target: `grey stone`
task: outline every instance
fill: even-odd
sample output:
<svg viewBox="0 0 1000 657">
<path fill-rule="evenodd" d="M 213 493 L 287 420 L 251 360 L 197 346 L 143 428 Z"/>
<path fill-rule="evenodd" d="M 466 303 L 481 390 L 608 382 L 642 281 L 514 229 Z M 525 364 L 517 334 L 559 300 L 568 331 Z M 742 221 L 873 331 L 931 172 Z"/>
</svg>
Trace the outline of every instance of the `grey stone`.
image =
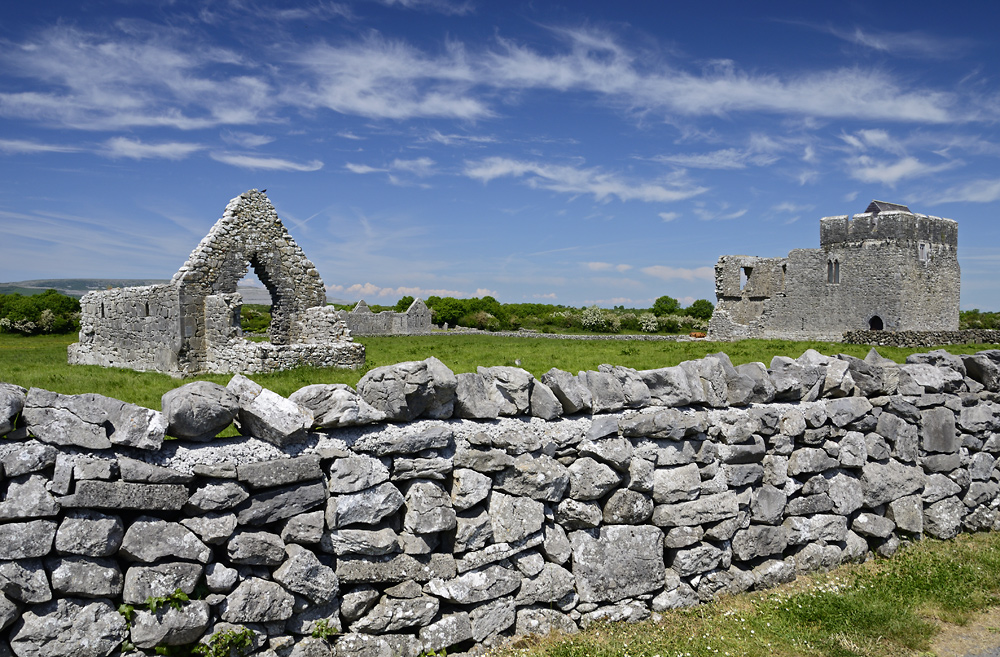
<svg viewBox="0 0 1000 657">
<path fill-rule="evenodd" d="M 852 423 L 856 420 L 869 413 L 873 409 L 871 404 L 865 397 L 845 397 L 845 398 L 830 400 L 826 402 L 826 412 L 831 422 L 838 427 L 844 427 Z"/>
<path fill-rule="evenodd" d="M 529 410 L 531 386 L 533 378 L 530 373 L 520 368 L 507 366 L 483 367 L 479 366 L 476 371 L 483 377 L 489 395 L 495 402 L 500 416 L 527 415 Z"/>
<path fill-rule="evenodd" d="M 840 440 L 839 465 L 845 468 L 859 468 L 864 466 L 868 459 L 867 447 L 863 434 L 854 431 L 848 433 Z M 883 414 L 883 416 L 889 416 L 889 414 Z"/>
<path fill-rule="evenodd" d="M 864 504 L 864 488 L 862 482 L 857 478 L 843 472 L 839 472 L 830 477 L 828 495 L 833 503 L 833 509 L 837 514 L 846 516 L 858 509 Z"/>
<path fill-rule="evenodd" d="M 0 561 L 0 591 L 8 598 L 14 601 L 29 604 L 34 604 L 46 602 L 52 599 L 52 594 L 45 568 L 40 559 L 24 559 L 16 561 Z"/>
<path fill-rule="evenodd" d="M 752 389 L 744 402 L 748 403 L 765 404 L 773 401 L 776 394 L 776 389 L 771 381 L 766 368 L 762 363 L 754 362 L 736 366 L 735 369 L 738 374 L 752 382 Z"/>
<path fill-rule="evenodd" d="M 555 563 L 561 565 L 568 561 L 572 555 L 572 546 L 565 531 L 559 524 L 547 524 L 543 528 L 543 541 L 542 548 L 546 558 Z"/>
<path fill-rule="evenodd" d="M 312 384 L 301 388 L 289 396 L 289 400 L 312 411 L 314 419 L 314 425 L 320 428 L 333 428 L 371 424 L 384 421 L 386 415 L 370 405 L 350 387 L 344 384 Z"/>
<path fill-rule="evenodd" d="M 4 473 L 9 479 L 45 469 L 55 465 L 58 452 L 54 447 L 40 443 L 33 443 L 24 445 L 7 453 L 0 458 Z"/>
<path fill-rule="evenodd" d="M 701 489 L 701 479 L 698 466 L 694 463 L 682 466 L 666 469 L 658 468 L 653 475 L 653 498 L 656 502 L 670 504 L 690 500 L 697 498 Z"/>
<path fill-rule="evenodd" d="M 577 377 L 567 372 L 552 368 L 542 376 L 541 382 L 550 389 L 562 405 L 564 414 L 570 415 L 580 412 L 589 412 L 592 407 L 592 396 L 586 384 Z"/>
<path fill-rule="evenodd" d="M 499 449 L 476 449 L 459 446 L 453 459 L 454 467 L 459 468 L 465 468 L 480 472 L 495 472 L 510 467 L 513 463 L 513 458 L 504 451 Z"/>
<path fill-rule="evenodd" d="M 886 517 L 893 522 L 899 530 L 910 533 L 919 534 L 923 533 L 923 503 L 919 495 L 914 495 L 896 499 L 889 503 L 886 513 Z"/>
<path fill-rule="evenodd" d="M 210 481 L 199 486 L 191 495 L 183 507 L 188 513 L 195 514 L 226 510 L 234 508 L 249 498 L 249 494 L 244 487 L 237 483 L 232 481 L 214 482 Z"/>
<path fill-rule="evenodd" d="M 541 607 L 535 608 L 528 608 L 517 609 L 515 635 L 526 635 L 537 634 L 545 636 L 556 634 L 575 634 L 580 630 L 572 619 L 557 610 Z"/>
<path fill-rule="evenodd" d="M 440 484 L 430 481 L 416 481 L 408 488 L 405 498 L 406 512 L 404 518 L 404 527 L 406 531 L 416 533 L 430 533 L 446 531 L 456 526 L 456 512 L 451 506 L 451 499 L 449 495 Z"/>
<path fill-rule="evenodd" d="M 649 391 L 652 400 L 659 405 L 666 406 L 686 406 L 698 400 L 703 394 L 700 388 L 696 390 L 692 388 L 692 384 L 685 370 L 678 366 L 639 371 L 638 373 Z"/>
<path fill-rule="evenodd" d="M 996 458 L 985 452 L 980 452 L 971 456 L 968 466 L 970 477 L 974 480 L 984 481 L 989 479 L 993 471 L 996 464 Z"/>
<path fill-rule="evenodd" d="M 263 387 L 240 374 L 236 374 L 230 381 L 226 388 L 239 400 L 239 411 L 235 420 L 237 427 L 242 435 L 255 437 L 281 447 L 301 441 L 313 424 L 313 416 L 311 411 Z"/>
<path fill-rule="evenodd" d="M 649 461 L 638 457 L 631 459 L 629 466 L 629 479 L 628 488 L 637 491 L 645 493 L 649 493 L 653 490 L 655 465 Z"/>
<path fill-rule="evenodd" d="M 444 481 L 453 470 L 453 461 L 449 458 L 438 457 L 428 458 L 417 458 L 413 459 L 396 457 L 393 462 L 393 472 L 391 477 L 392 481 L 403 481 L 417 479 L 430 479 Z"/>
<path fill-rule="evenodd" d="M 550 388 L 537 380 L 532 381 L 530 396 L 530 414 L 534 417 L 538 417 L 547 420 L 553 420 L 559 417 L 563 414 L 563 407 L 561 402 Z"/>
<path fill-rule="evenodd" d="M 665 547 L 674 549 L 687 547 L 699 543 L 702 539 L 705 533 L 701 526 L 694 526 L 692 527 L 673 527 L 665 536 L 664 541 Z"/>
<path fill-rule="evenodd" d="M 629 472 L 633 451 L 631 442 L 623 438 L 613 437 L 583 441 L 578 447 L 580 455 L 593 457 L 608 464 L 619 472 Z"/>
<path fill-rule="evenodd" d="M 367 555 L 382 555 L 394 553 L 399 551 L 399 536 L 390 528 L 385 528 L 378 530 L 352 529 L 333 529 L 324 534 L 321 543 L 321 549 L 327 552 L 332 552 L 338 555 L 352 554 Z"/>
<path fill-rule="evenodd" d="M 269 488 L 322 479 L 323 473 L 320 464 L 320 458 L 315 455 L 305 455 L 293 458 L 275 459 L 266 461 L 242 464 L 237 467 L 237 475 L 239 480 L 253 488 Z"/>
<path fill-rule="evenodd" d="M 426 652 L 432 652 L 452 646 L 472 638 L 473 634 L 469 613 L 460 612 L 447 615 L 438 621 L 419 630 L 419 638 L 422 649 Z"/>
<path fill-rule="evenodd" d="M 91 480 L 77 481 L 74 494 L 62 497 L 59 501 L 63 507 L 78 508 L 165 511 L 179 511 L 189 498 L 187 489 L 184 485 L 168 484 L 148 484 Z"/>
<path fill-rule="evenodd" d="M 788 474 L 791 476 L 822 472 L 838 466 L 838 460 L 832 458 L 822 449 L 805 447 L 793 451 L 788 461 Z"/>
<path fill-rule="evenodd" d="M 457 604 L 476 604 L 510 594 L 516 591 L 521 585 L 520 573 L 499 565 L 491 565 L 484 568 L 467 572 L 451 579 L 432 579 L 427 584 L 427 590 L 434 595 Z"/>
<path fill-rule="evenodd" d="M 239 531 L 231 538 L 226 547 L 229 560 L 235 564 L 277 566 L 285 560 L 285 546 L 278 535 L 263 531 Z"/>
<path fill-rule="evenodd" d="M 206 563 L 210 560 L 212 552 L 195 534 L 182 525 L 147 516 L 140 516 L 129 527 L 124 535 L 120 552 L 126 559 L 150 563 L 165 557 L 169 557 Z"/>
<path fill-rule="evenodd" d="M 648 496 L 636 491 L 625 489 L 621 489 L 614 492 L 605 505 L 603 511 L 603 523 L 608 524 L 626 524 L 633 525 L 644 524 L 651 518 L 653 510 L 653 503 Z"/>
<path fill-rule="evenodd" d="M 452 415 L 458 379 L 441 361 L 432 356 L 422 361 L 413 361 L 375 368 L 364 375 L 358 384 L 357 391 L 366 402 L 376 409 L 385 413 L 387 419 L 391 421 L 410 421 L 421 416 L 437 419 L 446 419 Z"/>
<path fill-rule="evenodd" d="M 327 525 L 331 528 L 339 528 L 358 523 L 369 524 L 375 524 L 384 518 L 396 512 L 404 503 L 404 497 L 393 484 L 386 482 L 356 493 L 331 497 L 328 503 L 326 514 Z"/>
<path fill-rule="evenodd" d="M 108 459 L 84 457 L 80 456 L 75 459 L 73 463 L 73 471 L 72 478 L 77 480 L 88 479 L 97 479 L 108 480 L 112 478 L 112 465 L 116 462 Z"/>
<path fill-rule="evenodd" d="M 16 419 L 22 412 L 26 398 L 27 391 L 22 387 L 6 383 L 0 383 L 0 437 L 10 432 L 14 429 Z"/>
<path fill-rule="evenodd" d="M 24 559 L 40 557 L 48 555 L 51 550 L 57 529 L 57 522 L 50 520 L 33 520 L 26 522 L 16 522 L 0 524 L 0 554 L 6 559 Z"/>
<path fill-rule="evenodd" d="M 56 516 L 60 509 L 60 505 L 46 488 L 47 479 L 39 474 L 29 474 L 15 478 L 8 482 L 5 498 L 0 504 L 0 520 L 8 520 Z"/>
<path fill-rule="evenodd" d="M 186 518 L 180 521 L 182 525 L 194 532 L 203 542 L 209 545 L 217 545 L 225 542 L 231 537 L 237 526 L 237 519 L 234 513 L 209 513 L 205 515 L 193 518 Z"/>
<path fill-rule="evenodd" d="M 298 515 L 288 519 L 281 530 L 281 539 L 287 543 L 316 544 L 322 540 L 324 527 L 324 511 L 315 511 Z"/>
<path fill-rule="evenodd" d="M 468 551 L 478 550 L 484 547 L 493 536 L 490 516 L 484 509 L 474 515 L 470 512 L 458 515 L 454 549 L 456 554 Z"/>
<path fill-rule="evenodd" d="M 858 534 L 865 536 L 870 536 L 884 539 L 890 536 L 895 528 L 895 523 L 888 518 L 870 513 L 861 513 L 851 522 L 851 530 Z"/>
<path fill-rule="evenodd" d="M 967 512 L 966 506 L 955 497 L 948 497 L 937 502 L 924 509 L 923 527 L 925 532 L 932 537 L 943 540 L 952 538 L 957 535 L 961 528 L 961 523 Z"/>
<path fill-rule="evenodd" d="M 755 587 L 759 589 L 770 588 L 775 586 L 793 581 L 796 577 L 796 569 L 794 560 L 790 559 L 782 560 L 772 559 L 764 562 L 754 567 L 752 572 L 754 579 Z"/>
<path fill-rule="evenodd" d="M 498 399 L 490 392 L 495 392 L 483 373 L 461 373 L 456 375 L 457 380 L 456 397 L 454 412 L 454 417 L 477 419 L 496 419 L 499 415 L 499 408 Z"/>
<path fill-rule="evenodd" d="M 564 495 L 569 485 L 569 470 L 553 458 L 543 454 L 536 457 L 525 454 L 516 458 L 511 467 L 499 472 L 494 479 L 494 488 L 510 494 L 550 502 L 558 502 Z"/>
<path fill-rule="evenodd" d="M 544 565 L 540 573 L 533 577 L 524 579 L 515 599 L 517 606 L 527 606 L 539 603 L 557 603 L 568 596 L 572 596 L 574 592 L 575 577 L 567 570 L 555 564 L 549 563 Z"/>
<path fill-rule="evenodd" d="M 262 525 L 293 517 L 323 504 L 327 497 L 325 482 L 314 482 L 267 490 L 251 496 L 248 502 L 236 515 L 239 525 Z"/>
<path fill-rule="evenodd" d="M 358 439 L 353 445 L 355 450 L 373 453 L 377 456 L 385 456 L 397 454 L 412 455 L 425 450 L 437 450 L 449 447 L 452 443 L 454 436 L 453 430 L 446 426 L 433 426 L 417 432 L 411 429 L 404 432 L 396 432 L 387 436 L 384 432 L 379 432 L 368 434 Z"/>
<path fill-rule="evenodd" d="M 685 577 L 707 572 L 718 567 L 722 561 L 725 555 L 723 550 L 708 543 L 703 543 L 691 548 L 678 550 L 672 556 L 670 567 L 678 576 Z"/>
<path fill-rule="evenodd" d="M 441 554 L 433 554 L 421 559 L 403 554 L 394 556 L 366 557 L 345 556 L 337 560 L 336 572 L 341 584 L 349 584 L 373 582 L 388 583 L 396 583 L 411 579 L 420 582 L 427 582 L 433 579 L 448 579 L 455 576 L 456 569 L 455 560 L 451 555 Z"/>
<path fill-rule="evenodd" d="M 591 396 L 591 409 L 594 414 L 619 411 L 625 407 L 625 393 L 620 380 L 610 372 L 604 371 L 586 371 L 579 373 L 578 377 L 589 389 Z"/>
<path fill-rule="evenodd" d="M 820 541 L 835 542 L 845 540 L 848 531 L 847 518 L 841 516 L 821 514 L 813 516 L 797 516 L 787 518 L 782 525 L 787 531 L 787 540 L 790 545 L 796 545 Z"/>
<path fill-rule="evenodd" d="M 250 577 L 242 582 L 225 600 L 220 607 L 220 615 L 223 620 L 232 623 L 262 623 L 286 620 L 293 614 L 294 598 L 278 584 L 254 577 Z"/>
<path fill-rule="evenodd" d="M 196 381 L 166 392 L 161 399 L 161 407 L 167 423 L 166 434 L 179 438 L 197 441 L 209 441 L 233 422 L 239 410 L 239 399 L 226 388 L 218 384 L 206 381 Z"/>
<path fill-rule="evenodd" d="M 459 469 L 454 471 L 451 498 L 453 507 L 459 510 L 464 510 L 470 508 L 485 499 L 491 490 L 492 479 L 485 475 L 469 469 Z"/>
<path fill-rule="evenodd" d="M 925 452 L 946 453 L 957 453 L 960 444 L 955 423 L 955 414 L 947 408 L 933 408 L 922 411 L 921 416 L 921 447 Z"/>
<path fill-rule="evenodd" d="M 696 500 L 674 504 L 657 505 L 654 509 L 652 521 L 654 525 L 661 527 L 686 526 L 697 525 L 716 522 L 735 517 L 738 512 L 738 504 L 736 495 L 730 492 L 713 495 L 703 496 Z"/>
<path fill-rule="evenodd" d="M 51 584 L 53 591 L 68 596 L 86 597 L 91 598 L 117 597 L 122 594 L 123 578 L 121 571 L 112 559 L 97 559 L 74 555 L 49 559 L 48 564 L 51 574 Z"/>
<path fill-rule="evenodd" d="M 353 455 L 348 457 L 335 460 L 330 467 L 329 492 L 339 494 L 354 493 L 388 481 L 390 476 L 388 468 L 378 459 L 364 455 Z"/>
<path fill-rule="evenodd" d="M 370 634 L 382 634 L 388 632 L 393 632 L 414 627 L 422 627 L 430 624 L 439 611 L 440 605 L 439 601 L 431 596 L 421 596 L 415 599 L 397 599 L 389 597 L 384 597 L 362 618 L 354 622 L 350 627 L 351 631 Z"/>
<path fill-rule="evenodd" d="M 490 495 L 489 510 L 493 540 L 497 542 L 507 542 L 518 541 L 540 530 L 544 521 L 544 505 L 540 502 L 531 499 L 506 495 L 498 492 L 494 492 Z"/>
<path fill-rule="evenodd" d="M 128 604 L 143 604 L 147 599 L 172 594 L 178 589 L 191 596 L 205 569 L 201 564 L 178 562 L 170 562 L 149 566 L 132 565 L 126 572 L 124 580 L 123 601 Z"/>
<path fill-rule="evenodd" d="M 569 536 L 573 551 L 573 573 L 581 600 L 588 602 L 614 602 L 637 595 L 654 591 L 662 587 L 665 580 L 665 566 L 663 560 L 663 532 L 656 527 L 642 526 L 606 526 L 599 530 L 577 531 Z"/>
<path fill-rule="evenodd" d="M 344 593 L 342 597 L 341 610 L 341 614 L 345 621 L 349 623 L 353 622 L 367 613 L 368 610 L 372 608 L 380 598 L 380 593 L 373 587 L 369 585 L 362 585 L 349 592 Z"/>
<path fill-rule="evenodd" d="M 961 464 L 961 456 L 957 453 L 951 454 L 928 454 L 920 459 L 920 464 L 926 472 L 950 472 L 959 468 Z"/>
<path fill-rule="evenodd" d="M 315 604 L 323 604 L 331 602 L 339 593 L 339 582 L 333 569 L 321 563 L 314 553 L 299 545 L 291 544 L 286 547 L 287 560 L 273 572 L 273 579 L 289 591 L 306 597 Z"/>
<path fill-rule="evenodd" d="M 555 511 L 555 520 L 566 529 L 580 529 L 596 527 L 600 525 L 603 515 L 600 506 L 595 502 L 578 501 L 567 497 L 558 505 Z"/>
<path fill-rule="evenodd" d="M 152 648 L 158 646 L 186 645 L 192 643 L 202 636 L 210 623 L 211 616 L 209 604 L 202 600 L 193 600 L 178 608 L 168 605 L 153 612 L 141 609 L 136 612 L 131 629 L 131 639 L 137 648 Z"/>
<path fill-rule="evenodd" d="M 928 504 L 932 504 L 948 497 L 958 495 L 962 489 L 959 485 L 943 474 L 936 473 L 926 476 L 926 484 L 921 496 L 924 502 Z"/>
<path fill-rule="evenodd" d="M 193 476 L 178 471 L 171 468 L 149 464 L 145 462 L 119 455 L 118 462 L 121 479 L 125 481 L 160 484 L 173 483 L 187 483 L 193 480 Z"/>
<path fill-rule="evenodd" d="M 970 485 L 967 493 L 963 499 L 963 503 L 971 509 L 977 506 L 991 503 L 997 496 L 1000 491 L 1000 487 L 994 482 L 973 481 Z"/>
<path fill-rule="evenodd" d="M 873 463 L 867 464 L 862 470 L 861 482 L 864 489 L 864 504 L 869 507 L 874 507 L 921 491 L 924 485 L 925 476 L 923 471 L 918 467 L 905 466 L 891 459 L 887 464 Z"/>
<path fill-rule="evenodd" d="M 27 395 L 23 413 L 24 420 L 31 428 L 32 434 L 41 441 L 49 444 L 73 446 L 94 449 L 108 449 L 114 444 L 145 449 L 158 450 L 162 444 L 167 424 L 162 413 L 93 393 L 78 395 L 63 395 L 31 387 Z"/>
<path fill-rule="evenodd" d="M 296 611 L 290 619 L 285 622 L 285 631 L 293 634 L 304 635 L 310 635 L 321 630 L 325 632 L 340 632 L 342 628 L 339 601 L 335 601 L 321 605 L 311 605 L 300 611 Z M 313 637 L 308 637 L 299 641 L 295 646 L 301 646 L 307 641 L 320 641 L 329 653 L 309 653 L 312 654 L 327 654 L 332 656 L 332 646 L 326 643 L 326 639 L 313 639 Z"/>
<path fill-rule="evenodd" d="M 512 597 L 504 597 L 493 601 L 480 604 L 473 608 L 470 613 L 473 640 L 479 643 L 506 630 L 515 624 L 516 618 L 515 605 Z"/>
<path fill-rule="evenodd" d="M 578 500 L 595 500 L 601 498 L 621 483 L 621 476 L 608 466 L 598 462 L 588 456 L 575 460 L 569 467 L 569 487 L 568 496 Z"/>
<path fill-rule="evenodd" d="M 542 545 L 544 535 L 540 532 L 521 540 L 503 543 L 493 543 L 476 552 L 470 552 L 455 561 L 457 573 L 463 573 L 490 564 L 513 558 L 524 551 Z"/>
<path fill-rule="evenodd" d="M 831 498 L 825 494 L 812 495 L 796 497 L 788 501 L 785 512 L 786 516 L 806 515 L 810 515 L 827 512 L 833 510 L 834 504 Z"/>
<path fill-rule="evenodd" d="M 62 598 L 26 610 L 21 617 L 22 623 L 10 633 L 11 648 L 20 657 L 52 657 L 58 655 L 73 655 L 77 657 L 107 657 L 125 640 L 128 632 L 126 621 L 108 600 L 86 600 L 70 598 Z"/>
<path fill-rule="evenodd" d="M 341 636 L 336 643 L 336 657 L 397 657 L 387 641 L 381 637 L 362 634 L 350 633 Z"/>
</svg>

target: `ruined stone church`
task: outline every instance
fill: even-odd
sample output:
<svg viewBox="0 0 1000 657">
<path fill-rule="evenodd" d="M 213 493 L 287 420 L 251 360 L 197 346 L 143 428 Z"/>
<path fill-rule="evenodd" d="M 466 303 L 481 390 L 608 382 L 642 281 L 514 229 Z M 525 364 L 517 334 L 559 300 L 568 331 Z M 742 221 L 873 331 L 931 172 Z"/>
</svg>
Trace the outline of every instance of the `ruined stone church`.
<svg viewBox="0 0 1000 657">
<path fill-rule="evenodd" d="M 205 372 L 265 372 L 301 366 L 357 368 L 365 363 L 364 345 L 354 342 L 341 315 L 326 303 L 325 286 L 317 270 L 285 228 L 264 192 L 251 190 L 229 201 L 224 213 L 168 284 L 90 292 L 81 299 L 81 327 L 79 341 L 69 346 L 69 362 L 185 374 Z M 244 340 L 240 326 L 241 297 L 236 286 L 251 268 L 270 293 L 272 320 L 267 343 Z"/>
<path fill-rule="evenodd" d="M 715 268 L 717 306 L 710 322 L 709 339 L 734 340 L 749 338 L 840 341 L 845 331 L 862 330 L 911 331 L 958 330 L 961 272 L 957 258 L 957 221 L 910 212 L 906 206 L 873 200 L 863 214 L 825 217 L 820 220 L 820 249 L 795 249 L 782 259 L 728 254 L 719 258 Z"/>
</svg>

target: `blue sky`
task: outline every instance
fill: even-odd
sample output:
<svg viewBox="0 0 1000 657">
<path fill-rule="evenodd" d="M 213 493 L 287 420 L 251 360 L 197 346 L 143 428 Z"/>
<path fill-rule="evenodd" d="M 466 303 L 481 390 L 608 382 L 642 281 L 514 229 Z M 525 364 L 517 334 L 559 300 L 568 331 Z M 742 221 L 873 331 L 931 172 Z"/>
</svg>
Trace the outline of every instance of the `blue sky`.
<svg viewBox="0 0 1000 657">
<path fill-rule="evenodd" d="M 500 301 L 645 306 L 665 293 L 683 300 L 714 299 L 713 266 L 721 254 L 783 256 L 792 248 L 818 248 L 820 216 L 862 212 L 872 198 L 907 204 L 914 211 L 958 220 L 963 308 L 1000 309 L 1000 228 L 996 220 L 1000 202 L 1000 5 L 988 2 L 698 2 L 363 0 L 274 3 L 250 1 L 172 2 L 82 0 L 75 2 L 8 3 L 0 28 L 0 281 L 50 277 L 169 278 L 238 193 L 264 187 L 287 227 L 319 269 L 331 298 L 393 304 L 402 295 L 496 296 Z"/>
</svg>

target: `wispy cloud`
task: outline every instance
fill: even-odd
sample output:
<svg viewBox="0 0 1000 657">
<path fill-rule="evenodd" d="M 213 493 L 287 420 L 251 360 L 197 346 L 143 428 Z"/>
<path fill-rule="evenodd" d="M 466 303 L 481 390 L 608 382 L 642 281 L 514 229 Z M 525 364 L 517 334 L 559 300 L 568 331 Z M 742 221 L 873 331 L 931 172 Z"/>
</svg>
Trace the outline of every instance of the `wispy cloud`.
<svg viewBox="0 0 1000 657">
<path fill-rule="evenodd" d="M 407 172 L 420 177 L 426 177 L 432 175 L 434 172 L 433 168 L 435 163 L 432 159 L 425 157 L 410 160 L 400 159 L 395 159 L 390 166 L 391 170 Z"/>
<path fill-rule="evenodd" d="M 715 207 L 711 208 L 702 203 L 697 203 L 692 211 L 701 221 L 726 220 L 733 220 L 741 217 L 749 211 L 745 208 L 732 211 L 728 209 L 732 206 L 727 202 L 720 202 L 715 204 Z"/>
<path fill-rule="evenodd" d="M 323 167 L 323 161 L 315 160 L 304 163 L 298 163 L 284 159 L 247 154 L 225 153 L 214 152 L 209 155 L 214 160 L 237 167 L 255 170 L 271 170 L 305 172 L 317 171 Z"/>
<path fill-rule="evenodd" d="M 977 179 L 958 185 L 949 188 L 936 197 L 932 198 L 929 202 L 933 204 L 956 202 L 990 203 L 1000 200 L 1000 179 Z"/>
<path fill-rule="evenodd" d="M 584 265 L 588 270 L 597 272 L 608 271 L 617 271 L 623 273 L 633 268 L 632 265 L 624 264 L 615 265 L 611 263 L 601 262 L 585 262 Z"/>
<path fill-rule="evenodd" d="M 196 152 L 205 149 L 203 145 L 194 143 L 168 142 L 155 144 L 145 143 L 141 141 L 122 137 L 115 137 L 105 141 L 103 153 L 108 157 L 117 158 L 123 157 L 137 160 L 155 158 L 161 159 L 178 160 L 184 159 Z"/>
<path fill-rule="evenodd" d="M 657 215 L 665 222 L 670 222 L 680 217 L 680 214 L 676 212 L 662 212 Z"/>
<path fill-rule="evenodd" d="M 665 281 L 678 280 L 694 281 L 699 280 L 714 280 L 715 276 L 714 267 L 680 268 L 662 265 L 656 265 L 654 266 L 644 267 L 640 271 L 648 275 Z"/>
<path fill-rule="evenodd" d="M 261 135 L 247 132 L 226 130 L 221 133 L 221 138 L 225 143 L 243 148 L 256 148 L 273 142 L 276 138 L 266 135 Z"/>
<path fill-rule="evenodd" d="M 51 152 L 65 153 L 78 152 L 82 149 L 76 147 L 64 145 L 40 143 L 35 141 L 0 139 L 0 152 L 11 154 L 25 154 Z"/>
<path fill-rule="evenodd" d="M 892 188 L 900 181 L 904 179 L 924 176 L 953 168 L 961 163 L 957 161 L 931 165 L 911 156 L 904 157 L 892 162 L 880 161 L 865 154 L 852 159 L 848 163 L 848 169 L 851 177 L 862 182 L 885 184 Z"/>
<path fill-rule="evenodd" d="M 383 173 L 389 170 L 385 168 L 378 168 L 362 164 L 350 163 L 346 163 L 345 168 L 350 172 L 358 174 Z"/>
<path fill-rule="evenodd" d="M 399 6 L 410 9 L 440 13 L 448 15 L 464 15 L 474 11 L 474 6 L 471 1 L 465 0 L 458 2 L 451 0 L 376 0 L 381 4 L 388 6 Z"/>
<path fill-rule="evenodd" d="M 866 29 L 859 27 L 847 29 L 829 27 L 824 30 L 836 37 L 853 44 L 879 52 L 895 56 L 928 59 L 948 59 L 956 57 L 967 51 L 974 44 L 968 39 L 943 37 L 939 35 L 920 31 L 898 32 Z"/>
<path fill-rule="evenodd" d="M 491 157 L 475 162 L 466 162 L 464 175 L 485 183 L 501 177 L 523 178 L 529 186 L 563 193 L 592 195 L 597 201 L 609 201 L 613 196 L 622 201 L 672 202 L 689 198 L 705 192 L 708 188 L 697 186 L 684 180 L 671 181 L 666 179 L 652 182 L 629 181 L 617 174 L 605 172 L 597 168 L 578 168 L 566 165 L 550 164 L 499 157 Z"/>
<path fill-rule="evenodd" d="M 426 299 L 430 296 L 442 296 L 461 297 L 495 295 L 494 291 L 482 289 L 478 290 L 475 295 L 456 290 L 401 286 L 397 287 L 383 287 L 370 283 L 356 284 L 348 286 L 336 285 L 326 285 L 327 293 L 354 299 L 390 298 L 398 299 L 404 296 L 412 296 Z"/>
<path fill-rule="evenodd" d="M 424 140 L 440 143 L 448 146 L 497 143 L 497 138 L 486 136 L 451 134 L 444 134 L 434 129 Z"/>
</svg>

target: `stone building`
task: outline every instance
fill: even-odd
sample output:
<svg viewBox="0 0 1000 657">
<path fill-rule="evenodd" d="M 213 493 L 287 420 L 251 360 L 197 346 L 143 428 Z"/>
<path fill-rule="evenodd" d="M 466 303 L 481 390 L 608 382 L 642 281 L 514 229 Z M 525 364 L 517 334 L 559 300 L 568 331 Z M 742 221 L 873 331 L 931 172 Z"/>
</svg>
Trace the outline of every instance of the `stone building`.
<svg viewBox="0 0 1000 657">
<path fill-rule="evenodd" d="M 275 371 L 301 365 L 354 368 L 364 364 L 364 346 L 353 342 L 346 324 L 334 309 L 326 305 L 325 287 L 319 273 L 281 223 L 274 208 L 264 193 L 253 189 L 231 200 L 222 216 L 168 284 L 90 292 L 81 299 L 81 328 L 79 342 L 69 346 L 69 362 L 174 373 Z M 251 267 L 270 293 L 272 302 L 269 342 L 251 342 L 244 339 L 240 327 L 241 298 L 236 286 Z"/>
<path fill-rule="evenodd" d="M 405 312 L 383 311 L 375 314 L 363 299 L 350 311 L 340 311 L 340 316 L 346 323 L 353 336 L 393 336 L 420 335 L 430 333 L 432 316 L 431 311 L 422 299 L 416 298 Z"/>
<path fill-rule="evenodd" d="M 720 257 L 715 268 L 717 305 L 709 326 L 709 338 L 717 340 L 765 338 L 839 341 L 847 330 L 922 331 L 958 330 L 961 270 L 957 259 L 957 221 L 914 213 L 902 205 L 873 201 L 863 214 L 826 217 L 820 220 L 820 249 L 794 249 L 784 259 L 734 255 Z"/>
</svg>

